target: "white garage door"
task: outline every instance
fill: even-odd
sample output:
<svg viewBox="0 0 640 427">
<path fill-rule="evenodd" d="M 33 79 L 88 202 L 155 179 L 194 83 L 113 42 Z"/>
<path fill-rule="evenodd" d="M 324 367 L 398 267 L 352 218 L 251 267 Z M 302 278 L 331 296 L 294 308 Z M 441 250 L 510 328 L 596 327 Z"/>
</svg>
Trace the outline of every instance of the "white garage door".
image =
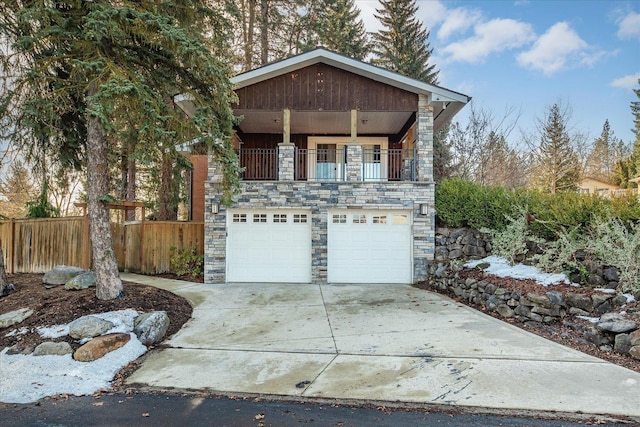
<svg viewBox="0 0 640 427">
<path fill-rule="evenodd" d="M 328 282 L 333 283 L 412 283 L 412 259 L 411 212 L 372 212 L 337 210 L 328 213 Z"/>
<path fill-rule="evenodd" d="M 307 283 L 311 281 L 311 211 L 274 210 L 260 211 L 229 210 L 227 214 L 227 282 L 268 282 Z"/>
</svg>

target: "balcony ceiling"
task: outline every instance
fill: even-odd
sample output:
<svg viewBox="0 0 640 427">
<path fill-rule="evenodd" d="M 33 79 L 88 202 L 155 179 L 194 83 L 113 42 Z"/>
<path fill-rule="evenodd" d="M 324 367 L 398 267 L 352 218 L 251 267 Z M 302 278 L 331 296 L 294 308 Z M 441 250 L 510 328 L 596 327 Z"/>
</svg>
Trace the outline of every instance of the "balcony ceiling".
<svg viewBox="0 0 640 427">
<path fill-rule="evenodd" d="M 351 134 L 351 111 L 291 111 L 291 134 L 331 135 Z M 358 111 L 358 124 L 357 133 L 361 135 L 393 135 L 399 133 L 411 117 L 412 112 L 388 112 Z M 242 132 L 247 133 L 283 134 L 283 111 L 264 111 L 234 110 L 234 115 L 244 117 L 239 125 Z"/>
</svg>

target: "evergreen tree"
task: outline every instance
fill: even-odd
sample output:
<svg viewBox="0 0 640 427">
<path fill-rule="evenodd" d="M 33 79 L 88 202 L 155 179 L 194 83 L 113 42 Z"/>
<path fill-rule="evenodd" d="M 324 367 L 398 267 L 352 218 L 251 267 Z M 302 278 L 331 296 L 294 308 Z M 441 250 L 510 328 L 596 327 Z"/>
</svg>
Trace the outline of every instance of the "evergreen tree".
<svg viewBox="0 0 640 427">
<path fill-rule="evenodd" d="M 595 141 L 592 149 L 587 158 L 585 174 L 590 177 L 607 182 L 613 182 L 615 165 L 616 161 L 615 157 L 615 150 L 619 145 L 619 140 L 615 137 L 614 133 L 611 129 L 608 120 L 605 120 L 601 134 Z"/>
<path fill-rule="evenodd" d="M 634 126 L 632 130 L 635 135 L 635 140 L 633 144 L 633 149 L 629 167 L 629 172 L 632 178 L 640 176 L 640 89 L 634 89 L 634 93 L 639 100 L 631 102 L 631 108 L 633 116 Z M 640 78 L 638 82 L 640 85 Z"/>
<path fill-rule="evenodd" d="M 540 144 L 534 154 L 535 162 L 533 182 L 544 191 L 554 194 L 560 191 L 572 191 L 576 189 L 580 173 L 580 169 L 578 159 L 572 147 L 572 141 L 567 129 L 568 113 L 562 110 L 560 105 L 556 103 L 548 109 L 548 114 L 546 120 L 540 124 L 539 137 Z"/>
<path fill-rule="evenodd" d="M 5 200 L 0 200 L 0 211 L 4 215 L 11 218 L 25 218 L 27 211 L 27 202 L 35 198 L 37 194 L 37 190 L 32 177 L 22 161 L 15 160 L 10 164 L 6 179 L 0 181 L 0 192 L 4 197 Z"/>
<path fill-rule="evenodd" d="M 384 68 L 430 84 L 437 84 L 439 71 L 436 70 L 435 65 L 429 63 L 432 52 L 428 39 L 430 33 L 416 17 L 417 7 L 416 0 L 380 0 L 381 8 L 376 10 L 376 17 L 382 24 L 383 28 L 373 36 L 375 57 L 373 63 Z"/>
<path fill-rule="evenodd" d="M 360 16 L 360 11 L 356 6 L 353 0 L 319 0 L 315 5 L 315 11 L 312 12 L 313 16 L 314 30 L 317 35 L 317 44 L 325 47 L 330 50 L 343 54 L 354 59 L 363 60 L 369 53 L 370 48 L 367 34 L 362 20 Z M 316 46 L 309 46 L 312 48 Z"/>
<path fill-rule="evenodd" d="M 141 145 L 153 141 L 164 150 L 172 150 L 177 142 L 198 138 L 208 146 L 224 167 L 224 201 L 229 201 L 233 190 L 237 188 L 237 163 L 230 141 L 233 118 L 230 103 L 233 98 L 228 66 L 221 58 L 225 57 L 225 36 L 228 26 L 219 10 L 208 8 L 206 0 L 176 0 L 172 2 L 142 2 L 130 0 L 115 2 L 104 0 L 73 2 L 53 1 L 46 4 L 35 0 L 5 0 L 0 3 L 0 33 L 13 49 L 0 58 L 2 76 L 15 76 L 0 98 L 0 113 L 7 124 L 4 137 L 21 147 L 35 146 L 41 152 L 55 155 L 55 160 L 82 166 L 86 155 L 87 194 L 93 261 L 97 279 L 96 294 L 99 299 L 117 298 L 122 291 L 111 238 L 109 212 L 109 162 L 110 142 L 121 140 L 124 123 L 117 118 L 127 116 L 126 124 L 135 126 L 140 132 Z M 193 117 L 188 122 L 169 100 L 176 93 L 188 94 L 195 106 Z"/>
</svg>

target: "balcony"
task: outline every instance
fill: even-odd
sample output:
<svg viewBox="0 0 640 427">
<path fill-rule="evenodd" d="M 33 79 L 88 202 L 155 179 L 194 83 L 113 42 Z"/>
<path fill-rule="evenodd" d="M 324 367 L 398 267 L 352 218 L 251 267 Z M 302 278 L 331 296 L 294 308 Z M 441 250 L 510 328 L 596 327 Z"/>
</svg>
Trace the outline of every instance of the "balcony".
<svg viewBox="0 0 640 427">
<path fill-rule="evenodd" d="M 248 181 L 275 181 L 282 178 L 280 171 L 288 161 L 293 162 L 293 181 L 363 181 L 368 182 L 391 181 L 416 181 L 416 175 L 415 150 L 368 148 L 358 145 L 350 147 L 346 146 L 336 149 L 303 149 L 291 146 L 290 149 L 276 148 L 263 149 L 259 148 L 239 149 L 240 166 L 244 168 L 241 178 Z"/>
</svg>

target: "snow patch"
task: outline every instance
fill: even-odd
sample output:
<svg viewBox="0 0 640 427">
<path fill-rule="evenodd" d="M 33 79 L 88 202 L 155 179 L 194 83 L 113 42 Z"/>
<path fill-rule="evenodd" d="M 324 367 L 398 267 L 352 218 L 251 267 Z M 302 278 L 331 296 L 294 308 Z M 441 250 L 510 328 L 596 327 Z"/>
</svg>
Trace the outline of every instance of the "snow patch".
<svg viewBox="0 0 640 427">
<path fill-rule="evenodd" d="M 69 327 L 68 323 L 63 325 L 58 325 L 37 327 L 36 330 L 41 337 L 46 338 L 53 339 L 68 335 L 69 333 Z"/>
<path fill-rule="evenodd" d="M 595 317 L 583 316 L 579 315 L 575 317 L 579 318 L 590 322 L 595 324 L 595 323 L 599 322 L 600 318 L 599 317 Z"/>
<path fill-rule="evenodd" d="M 0 402 L 11 403 L 25 403 L 34 402 L 42 398 L 59 394 L 69 394 L 78 396 L 91 394 L 103 388 L 108 388 L 115 375 L 121 368 L 145 353 L 147 349 L 137 338 L 135 334 L 130 333 L 131 340 L 122 347 L 93 362 L 79 362 L 74 360 L 70 354 L 62 356 L 52 355 L 43 356 L 21 355 L 6 355 L 7 349 L 0 352 L 0 365 L 3 371 L 0 387 Z"/>
<path fill-rule="evenodd" d="M 614 294 L 616 293 L 616 291 L 615 289 L 601 288 L 595 288 L 594 291 L 601 292 L 601 293 Z"/>
<path fill-rule="evenodd" d="M 2 381 L 0 381 L 0 402 L 11 403 L 25 403 L 34 402 L 42 398 L 59 394 L 89 395 L 103 388 L 108 388 L 115 375 L 121 368 L 144 354 L 148 350 L 138 339 L 136 335 L 132 333 L 134 321 L 138 314 L 137 310 L 128 309 L 106 313 L 92 314 L 95 316 L 113 323 L 114 327 L 106 333 L 127 332 L 131 337 L 130 341 L 122 347 L 93 362 L 79 362 L 74 360 L 71 354 L 60 356 L 56 355 L 38 356 L 17 354 L 13 355 L 6 354 L 8 349 L 0 351 L 0 365 L 2 369 Z M 68 334 L 68 325 L 55 325 L 35 329 L 45 338 L 56 338 Z"/>
<path fill-rule="evenodd" d="M 635 297 L 632 295 L 628 293 L 621 294 L 626 297 L 627 303 L 630 303 L 635 301 Z"/>
<path fill-rule="evenodd" d="M 482 263 L 488 263 L 490 266 L 483 270 L 488 273 L 500 277 L 508 277 L 518 279 L 533 279 L 539 284 L 545 286 L 560 284 L 570 284 L 571 282 L 565 274 L 544 273 L 534 266 L 527 266 L 522 264 L 510 265 L 506 259 L 493 255 L 483 259 L 471 261 L 464 264 L 465 267 L 473 268 Z"/>
<path fill-rule="evenodd" d="M 22 327 L 18 329 L 15 329 L 6 334 L 5 337 L 10 337 L 19 335 L 23 335 L 29 332 L 29 328 L 25 327 Z"/>
</svg>

